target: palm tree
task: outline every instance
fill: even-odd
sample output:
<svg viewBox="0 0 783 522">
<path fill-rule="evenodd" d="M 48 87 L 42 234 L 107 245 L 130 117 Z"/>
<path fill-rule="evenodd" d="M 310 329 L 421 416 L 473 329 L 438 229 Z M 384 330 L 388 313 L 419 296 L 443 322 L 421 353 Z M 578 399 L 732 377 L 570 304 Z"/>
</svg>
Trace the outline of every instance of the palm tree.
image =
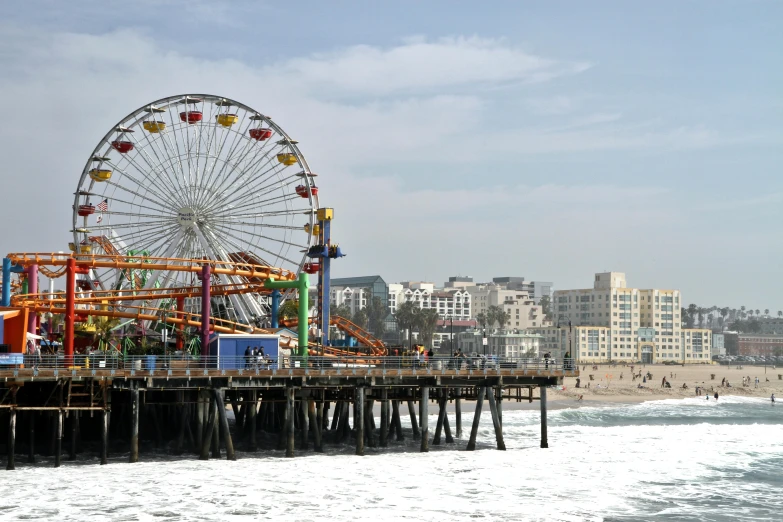
<svg viewBox="0 0 783 522">
<path fill-rule="evenodd" d="M 409 340 L 412 339 L 412 329 L 416 322 L 416 317 L 420 310 L 412 301 L 406 301 L 399 306 L 395 314 L 398 326 L 409 331 Z"/>
<path fill-rule="evenodd" d="M 783 318 L 783 311 L 778 310 L 777 314 L 779 318 Z"/>
<path fill-rule="evenodd" d="M 741 312 L 740 314 L 740 318 L 744 319 L 744 318 L 746 315 L 746 306 L 742 305 L 740 308 Z"/>
<path fill-rule="evenodd" d="M 690 304 L 687 309 L 688 311 L 688 327 L 693 328 L 696 317 L 698 313 L 699 307 L 695 304 Z"/>
<path fill-rule="evenodd" d="M 434 331 L 435 331 L 439 317 L 437 310 L 432 308 L 427 308 L 425 309 L 421 309 L 416 315 L 416 320 L 415 322 L 421 336 L 423 344 L 428 347 L 431 347 L 431 343 Z"/>
<path fill-rule="evenodd" d="M 755 310 L 755 315 L 758 317 L 760 314 L 760 310 L 758 309 Z"/>
<path fill-rule="evenodd" d="M 729 311 L 729 307 L 724 307 L 719 310 L 721 317 L 722 321 L 721 325 L 722 329 L 725 328 L 726 320 L 727 315 L 728 317 Z"/>
<path fill-rule="evenodd" d="M 479 312 L 481 313 L 477 314 L 476 319 L 477 320 L 479 324 L 481 324 L 483 328 L 486 328 L 486 326 L 488 322 L 488 317 L 487 313 L 483 312 Z"/>
</svg>

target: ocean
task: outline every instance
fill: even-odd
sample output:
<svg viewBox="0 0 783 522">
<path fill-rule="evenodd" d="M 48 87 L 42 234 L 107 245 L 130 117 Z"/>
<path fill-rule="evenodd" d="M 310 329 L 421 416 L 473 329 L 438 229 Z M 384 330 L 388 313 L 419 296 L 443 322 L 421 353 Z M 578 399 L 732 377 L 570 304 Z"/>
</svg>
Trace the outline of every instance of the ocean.
<svg viewBox="0 0 783 522">
<path fill-rule="evenodd" d="M 237 462 L 153 456 L 142 451 L 142 462 L 130 465 L 126 455 L 113 454 L 109 465 L 99 466 L 89 454 L 56 470 L 46 458 L 31 467 L 18 457 L 17 471 L 0 473 L 0 520 L 115 521 L 234 521 L 257 520 L 314 521 L 362 521 L 389 520 L 454 522 L 459 521 L 783 521 L 783 404 L 763 399 L 726 396 L 716 401 L 696 398 L 553 410 L 549 412 L 549 449 L 539 449 L 539 416 L 537 410 L 505 411 L 503 417 L 507 452 L 496 451 L 489 411 L 483 414 L 477 452 L 463 452 L 472 415 L 464 415 L 465 433 L 457 445 L 432 446 L 428 454 L 417 453 L 418 445 L 407 431 L 405 443 L 392 442 L 386 451 L 367 448 L 365 457 L 354 457 L 352 446 L 327 446 L 325 455 L 299 451 L 295 459 L 284 459 L 281 452 L 238 453 Z M 437 417 L 430 417 L 431 433 Z"/>
</svg>

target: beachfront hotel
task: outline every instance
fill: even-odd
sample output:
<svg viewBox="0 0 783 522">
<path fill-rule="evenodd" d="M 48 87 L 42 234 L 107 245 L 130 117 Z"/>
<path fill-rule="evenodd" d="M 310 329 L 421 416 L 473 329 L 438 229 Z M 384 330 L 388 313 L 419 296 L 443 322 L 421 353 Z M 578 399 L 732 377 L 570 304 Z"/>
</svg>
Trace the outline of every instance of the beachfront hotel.
<svg viewBox="0 0 783 522">
<path fill-rule="evenodd" d="M 551 349 L 553 353 L 564 354 L 570 351 L 576 361 L 588 363 L 613 361 L 659 363 L 664 362 L 697 363 L 710 361 L 711 331 L 707 329 L 683 329 L 680 314 L 682 299 L 680 290 L 654 289 L 639 289 L 627 287 L 625 274 L 620 272 L 595 273 L 594 287 L 590 289 L 560 290 L 554 292 L 552 305 L 554 326 L 536 329 L 544 338 L 542 349 Z"/>
</svg>

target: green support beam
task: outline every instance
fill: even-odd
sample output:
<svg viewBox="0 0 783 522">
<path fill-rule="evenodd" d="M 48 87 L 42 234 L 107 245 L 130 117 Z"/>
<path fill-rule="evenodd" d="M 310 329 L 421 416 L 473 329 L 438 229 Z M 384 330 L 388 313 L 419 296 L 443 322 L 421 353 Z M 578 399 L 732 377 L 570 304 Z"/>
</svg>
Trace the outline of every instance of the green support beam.
<svg viewBox="0 0 783 522">
<path fill-rule="evenodd" d="M 308 356 L 308 322 L 309 316 L 308 312 L 309 294 L 309 278 L 306 273 L 300 272 L 298 280 L 292 281 L 276 281 L 271 279 L 267 279 L 264 284 L 265 288 L 274 290 L 289 289 L 293 288 L 298 290 L 299 297 L 298 320 L 298 355 L 302 357 L 306 360 Z"/>
</svg>

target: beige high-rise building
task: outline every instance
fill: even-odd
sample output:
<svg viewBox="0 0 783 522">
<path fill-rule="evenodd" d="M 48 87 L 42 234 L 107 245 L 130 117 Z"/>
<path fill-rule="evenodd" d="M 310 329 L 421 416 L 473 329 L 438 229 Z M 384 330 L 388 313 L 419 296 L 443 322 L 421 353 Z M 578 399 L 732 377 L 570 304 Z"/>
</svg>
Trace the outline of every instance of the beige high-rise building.
<svg viewBox="0 0 783 522">
<path fill-rule="evenodd" d="M 577 360 L 592 361 L 653 361 L 685 359 L 685 350 L 680 313 L 682 298 L 679 290 L 627 288 L 625 274 L 620 272 L 596 273 L 593 289 L 559 290 L 554 292 L 552 306 L 555 326 L 601 326 L 607 328 L 608 334 L 605 346 L 596 351 L 579 350 L 575 355 Z M 640 340 L 640 327 L 653 334 L 651 339 Z M 645 344 L 645 350 L 641 351 L 640 344 Z"/>
</svg>

